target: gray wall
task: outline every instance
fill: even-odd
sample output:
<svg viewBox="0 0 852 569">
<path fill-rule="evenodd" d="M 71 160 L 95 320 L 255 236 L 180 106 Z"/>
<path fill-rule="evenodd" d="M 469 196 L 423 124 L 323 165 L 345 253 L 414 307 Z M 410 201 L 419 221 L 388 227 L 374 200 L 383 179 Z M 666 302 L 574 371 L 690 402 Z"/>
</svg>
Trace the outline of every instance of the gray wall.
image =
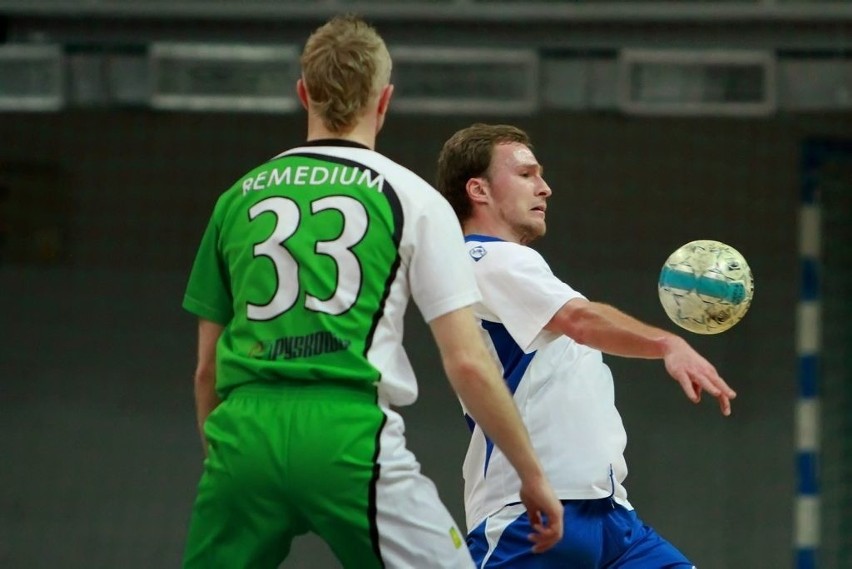
<svg viewBox="0 0 852 569">
<path fill-rule="evenodd" d="M 11 188 L 5 215 L 10 232 L 0 276 L 0 566 L 14 568 L 177 567 L 202 458 L 194 425 L 191 383 L 195 349 L 194 320 L 179 309 L 183 286 L 200 234 L 216 196 L 247 168 L 304 139 L 303 116 L 182 115 L 128 110 L 47 115 L 0 114 L 0 181 Z M 729 242 L 746 255 L 756 276 L 756 297 L 744 322 L 721 336 L 688 336 L 739 392 L 731 418 L 723 418 L 711 400 L 692 406 L 657 362 L 608 359 L 616 377 L 616 395 L 629 434 L 627 491 L 641 516 L 690 555 L 700 568 L 792 568 L 791 528 L 794 493 L 793 411 L 796 377 L 794 322 L 798 287 L 797 220 L 800 145 L 806 137 L 852 134 L 852 117 L 848 115 L 733 119 L 661 119 L 550 113 L 514 121 L 531 132 L 554 193 L 549 212 L 549 234 L 538 245 L 558 275 L 593 299 L 612 303 L 649 322 L 672 330 L 656 299 L 656 278 L 662 262 L 679 244 L 701 237 Z M 468 435 L 458 407 L 438 364 L 428 331 L 413 308 L 405 341 L 421 381 L 421 400 L 406 410 L 410 444 L 458 521 L 462 522 L 460 467 Z M 394 116 L 380 139 L 379 149 L 431 180 L 435 157 L 444 139 L 471 119 Z M 304 537 L 284 567 L 338 567 L 323 544 Z M 505 117 L 475 117 L 479 120 L 508 122 Z"/>
</svg>

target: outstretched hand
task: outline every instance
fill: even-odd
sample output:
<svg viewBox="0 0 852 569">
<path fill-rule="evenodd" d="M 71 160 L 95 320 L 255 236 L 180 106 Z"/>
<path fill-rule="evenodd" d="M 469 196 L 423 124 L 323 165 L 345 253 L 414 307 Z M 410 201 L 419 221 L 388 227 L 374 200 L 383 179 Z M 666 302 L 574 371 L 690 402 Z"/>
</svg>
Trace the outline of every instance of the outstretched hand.
<svg viewBox="0 0 852 569">
<path fill-rule="evenodd" d="M 668 372 L 681 386 L 687 397 L 695 403 L 700 402 L 702 392 L 707 392 L 718 400 L 722 414 L 728 416 L 731 412 L 731 400 L 736 397 L 736 393 L 719 375 L 715 367 L 696 351 L 685 341 L 679 338 L 664 357 L 665 367 Z"/>
<path fill-rule="evenodd" d="M 532 549 L 533 553 L 541 553 L 555 546 L 563 537 L 563 508 L 546 479 L 542 478 L 534 482 L 523 481 L 520 496 L 522 502 L 526 508 L 531 526 L 534 530 L 527 538 L 534 544 Z"/>
</svg>

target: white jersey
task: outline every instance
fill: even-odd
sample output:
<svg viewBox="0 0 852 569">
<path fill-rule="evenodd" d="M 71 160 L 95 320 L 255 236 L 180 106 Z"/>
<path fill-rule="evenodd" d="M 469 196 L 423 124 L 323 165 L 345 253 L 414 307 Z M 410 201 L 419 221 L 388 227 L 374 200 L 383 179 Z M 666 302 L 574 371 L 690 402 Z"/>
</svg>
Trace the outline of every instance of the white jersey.
<svg viewBox="0 0 852 569">
<path fill-rule="evenodd" d="M 631 510 L 622 483 L 628 473 L 623 454 L 626 444 L 626 433 L 614 402 L 614 388 L 612 376 L 599 351 L 577 343 L 566 336 L 547 331 L 543 328 L 566 302 L 583 296 L 556 277 L 540 254 L 528 247 L 491 237 L 472 235 L 465 238 L 483 300 L 473 307 L 481 323 L 483 336 L 502 368 L 504 377 L 529 432 L 535 449 L 558 498 L 563 499 L 594 499 L 610 497 Z M 472 434 L 464 465 L 466 524 L 470 532 L 486 518 L 507 504 L 519 502 L 520 480 L 505 456 L 467 415 Z"/>
</svg>

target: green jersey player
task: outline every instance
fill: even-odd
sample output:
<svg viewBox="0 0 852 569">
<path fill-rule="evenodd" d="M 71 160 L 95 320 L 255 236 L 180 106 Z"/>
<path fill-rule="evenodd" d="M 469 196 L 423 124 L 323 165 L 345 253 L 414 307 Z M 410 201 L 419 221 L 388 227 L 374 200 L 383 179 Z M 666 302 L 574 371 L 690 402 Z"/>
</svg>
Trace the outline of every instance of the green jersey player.
<svg viewBox="0 0 852 569">
<path fill-rule="evenodd" d="M 403 418 L 392 408 L 414 402 L 418 387 L 401 342 L 404 312 L 411 297 L 435 335 L 448 378 L 479 424 L 504 451 L 522 480 L 521 497 L 535 525 L 530 547 L 543 552 L 561 538 L 562 507 L 551 490 L 507 390 L 478 335 L 471 307 L 480 297 L 462 245 L 461 229 L 447 201 L 420 177 L 373 150 L 394 88 L 389 83 L 391 59 L 377 32 L 357 17 L 336 17 L 313 33 L 305 46 L 297 92 L 308 113 L 308 141 L 249 171 L 219 198 L 199 248 L 186 291 L 183 307 L 199 317 L 198 365 L 195 376 L 196 407 L 206 458 L 189 528 L 184 568 L 279 567 L 295 536 L 312 531 L 324 539 L 345 567 L 472 567 L 472 561 L 454 521 L 405 444 Z"/>
</svg>

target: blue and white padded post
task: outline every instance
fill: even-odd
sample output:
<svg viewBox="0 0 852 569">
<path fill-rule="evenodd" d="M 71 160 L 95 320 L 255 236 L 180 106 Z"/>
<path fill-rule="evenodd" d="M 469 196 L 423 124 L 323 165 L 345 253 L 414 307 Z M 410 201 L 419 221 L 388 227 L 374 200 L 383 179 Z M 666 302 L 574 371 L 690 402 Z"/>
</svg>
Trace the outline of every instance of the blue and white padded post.
<svg viewBox="0 0 852 569">
<path fill-rule="evenodd" d="M 821 213 L 816 181 L 810 163 L 803 165 L 804 178 L 802 185 L 799 226 L 800 282 L 800 295 L 797 317 L 798 394 L 795 411 L 795 424 L 797 492 L 795 507 L 794 545 L 796 558 L 795 569 L 817 569 L 817 553 L 820 543 L 820 505 L 818 471 L 820 432 L 820 410 L 818 393 L 821 341 L 820 263 L 821 239 Z M 811 158 L 806 151 L 805 162 Z"/>
</svg>

